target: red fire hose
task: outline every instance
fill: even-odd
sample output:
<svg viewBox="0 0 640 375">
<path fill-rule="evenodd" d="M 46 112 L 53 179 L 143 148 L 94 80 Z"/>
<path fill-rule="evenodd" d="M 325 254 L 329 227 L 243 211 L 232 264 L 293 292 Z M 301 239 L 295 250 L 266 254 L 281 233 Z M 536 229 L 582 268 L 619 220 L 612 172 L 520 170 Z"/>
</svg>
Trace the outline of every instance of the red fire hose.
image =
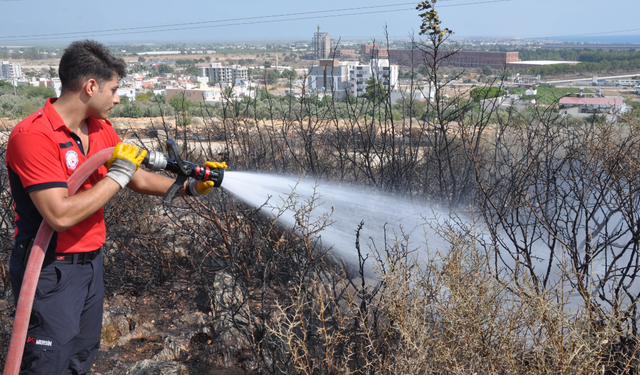
<svg viewBox="0 0 640 375">
<path fill-rule="evenodd" d="M 26 268 L 17 306 L 9 349 L 3 375 L 18 375 L 24 349 L 29 321 L 35 293 L 46 250 L 54 230 L 43 220 L 33 244 Z M 112 156 L 113 148 L 108 148 L 97 153 L 81 165 L 71 176 L 67 182 L 69 196 L 73 195 L 81 185 L 95 170 L 106 162 Z"/>
</svg>

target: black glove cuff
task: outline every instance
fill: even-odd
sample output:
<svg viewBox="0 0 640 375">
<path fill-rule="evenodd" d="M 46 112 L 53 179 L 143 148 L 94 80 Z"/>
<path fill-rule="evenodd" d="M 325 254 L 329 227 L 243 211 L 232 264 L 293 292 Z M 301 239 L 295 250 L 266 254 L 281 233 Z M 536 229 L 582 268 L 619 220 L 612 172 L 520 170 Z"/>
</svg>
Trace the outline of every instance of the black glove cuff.
<svg viewBox="0 0 640 375">
<path fill-rule="evenodd" d="M 185 194 L 188 196 L 194 196 L 197 194 L 194 194 L 192 190 L 192 186 L 191 181 L 189 181 L 186 183 L 185 190 Z"/>
</svg>

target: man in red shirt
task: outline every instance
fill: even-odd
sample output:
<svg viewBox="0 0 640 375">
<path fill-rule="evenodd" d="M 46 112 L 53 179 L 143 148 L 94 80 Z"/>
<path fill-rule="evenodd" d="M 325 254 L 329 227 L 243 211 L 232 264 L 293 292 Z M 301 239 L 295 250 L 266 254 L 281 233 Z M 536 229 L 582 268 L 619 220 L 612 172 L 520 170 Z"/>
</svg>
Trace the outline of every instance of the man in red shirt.
<svg viewBox="0 0 640 375">
<path fill-rule="evenodd" d="M 111 109 L 120 102 L 117 92 L 120 79 L 127 75 L 124 60 L 114 58 L 103 45 L 93 41 L 72 42 L 61 58 L 59 74 L 63 89 L 60 98 L 48 100 L 44 108 L 23 120 L 12 130 L 7 147 L 7 165 L 16 214 L 15 246 L 10 261 L 10 270 L 15 300 L 18 299 L 30 245 L 43 219 L 56 231 L 47 250 L 36 293 L 23 357 L 21 374 L 84 374 L 89 372 L 99 348 L 104 294 L 101 247 L 107 237 L 102 208 L 118 191 L 126 186 L 139 193 L 163 196 L 174 180 L 138 168 L 144 156 L 135 146 L 123 145 L 107 118 Z M 76 168 L 100 150 L 116 146 L 110 162 L 96 170 L 73 196 L 68 196 L 66 181 Z M 192 181 L 179 194 L 198 195 L 208 193 L 214 183 Z"/>
</svg>

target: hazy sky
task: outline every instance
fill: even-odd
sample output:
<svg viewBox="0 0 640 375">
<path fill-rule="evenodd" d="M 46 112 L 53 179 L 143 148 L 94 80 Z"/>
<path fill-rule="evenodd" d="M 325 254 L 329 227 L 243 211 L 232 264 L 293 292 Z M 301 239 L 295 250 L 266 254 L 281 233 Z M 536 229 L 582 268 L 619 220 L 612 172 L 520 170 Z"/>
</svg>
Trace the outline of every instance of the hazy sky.
<svg viewBox="0 0 640 375">
<path fill-rule="evenodd" d="M 420 27 L 420 20 L 414 6 L 419 2 L 372 0 L 277 1 L 129 0 L 90 1 L 84 0 L 0 0 L 0 45 L 30 45 L 36 43 L 64 43 L 89 37 L 106 43 L 122 41 L 131 42 L 222 40 L 245 39 L 287 39 L 310 40 L 318 25 L 333 38 L 381 38 L 386 23 L 390 37 L 405 37 Z M 640 35 L 640 0 L 439 0 L 437 6 L 444 27 L 449 27 L 460 37 L 474 36 L 495 37 L 547 37 L 596 33 L 616 32 L 608 35 Z"/>
</svg>

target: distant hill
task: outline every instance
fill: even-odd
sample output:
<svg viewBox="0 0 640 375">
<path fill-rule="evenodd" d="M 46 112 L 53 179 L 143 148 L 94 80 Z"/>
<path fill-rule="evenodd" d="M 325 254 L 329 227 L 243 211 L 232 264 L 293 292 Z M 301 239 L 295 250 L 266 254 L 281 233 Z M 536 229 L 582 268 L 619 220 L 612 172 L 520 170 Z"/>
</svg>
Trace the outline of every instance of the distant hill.
<svg viewBox="0 0 640 375">
<path fill-rule="evenodd" d="M 631 44 L 638 44 L 638 48 L 640 48 L 640 35 L 594 35 L 592 36 L 582 36 L 568 37 L 546 38 L 535 38 L 534 40 L 564 41 L 569 42 L 592 43 L 608 43 Z"/>
</svg>

